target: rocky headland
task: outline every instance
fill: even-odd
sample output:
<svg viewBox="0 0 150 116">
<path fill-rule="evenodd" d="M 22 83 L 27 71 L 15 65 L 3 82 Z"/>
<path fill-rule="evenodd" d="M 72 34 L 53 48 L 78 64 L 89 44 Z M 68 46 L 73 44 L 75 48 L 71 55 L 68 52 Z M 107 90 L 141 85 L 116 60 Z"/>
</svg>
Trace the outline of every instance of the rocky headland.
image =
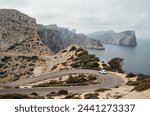
<svg viewBox="0 0 150 116">
<path fill-rule="evenodd" d="M 118 33 L 115 32 L 111 30 L 107 31 L 101 31 L 88 34 L 88 36 L 96 39 L 99 40 L 104 44 L 113 44 L 117 45 L 132 46 L 136 46 L 137 44 L 136 38 L 135 31 L 133 31 L 129 30 Z"/>
</svg>

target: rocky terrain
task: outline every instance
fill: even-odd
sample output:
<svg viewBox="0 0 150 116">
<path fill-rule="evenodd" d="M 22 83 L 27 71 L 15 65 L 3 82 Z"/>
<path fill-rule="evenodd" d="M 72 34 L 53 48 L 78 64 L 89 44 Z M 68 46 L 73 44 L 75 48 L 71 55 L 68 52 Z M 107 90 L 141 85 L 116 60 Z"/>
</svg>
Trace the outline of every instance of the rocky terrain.
<svg viewBox="0 0 150 116">
<path fill-rule="evenodd" d="M 76 44 L 82 47 L 89 48 L 100 49 L 104 49 L 103 45 L 101 43 L 99 40 L 97 40 L 90 38 L 83 34 L 77 34 L 75 30 L 71 31 L 67 28 L 61 28 L 56 25 L 47 25 L 49 26 L 38 25 L 38 27 L 37 31 L 44 44 L 47 45 L 50 49 L 51 50 L 54 52 L 58 52 L 64 48 L 65 48 L 70 45 L 75 44 Z"/>
<path fill-rule="evenodd" d="M 34 18 L 29 17 L 29 16 L 22 13 L 16 10 L 12 9 L 1 9 L 0 12 L 0 52 L 12 52 L 19 53 L 17 52 L 24 53 L 41 54 L 52 54 L 50 50 L 43 44 L 36 31 L 37 26 L 36 21 Z"/>
<path fill-rule="evenodd" d="M 107 31 L 101 31 L 88 34 L 88 36 L 99 40 L 103 43 L 106 44 L 114 44 L 118 45 L 131 46 L 135 46 L 137 45 L 135 33 L 134 31 L 126 31 L 118 33 L 115 32 L 111 30 Z"/>
</svg>

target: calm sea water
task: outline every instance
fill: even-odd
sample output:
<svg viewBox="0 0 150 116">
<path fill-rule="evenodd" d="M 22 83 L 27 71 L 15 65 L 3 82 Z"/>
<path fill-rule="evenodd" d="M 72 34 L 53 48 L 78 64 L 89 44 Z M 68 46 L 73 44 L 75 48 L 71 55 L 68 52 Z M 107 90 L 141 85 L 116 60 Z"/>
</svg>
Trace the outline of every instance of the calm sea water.
<svg viewBox="0 0 150 116">
<path fill-rule="evenodd" d="M 135 47 L 120 46 L 114 45 L 104 44 L 105 48 L 105 50 L 100 50 L 88 49 L 89 53 L 94 54 L 102 60 L 106 62 L 108 62 L 110 60 L 115 57 L 119 57 L 124 59 L 123 65 L 123 69 L 127 72 L 133 72 L 137 73 L 150 74 L 150 39 L 142 39 L 137 41 L 138 45 Z"/>
</svg>

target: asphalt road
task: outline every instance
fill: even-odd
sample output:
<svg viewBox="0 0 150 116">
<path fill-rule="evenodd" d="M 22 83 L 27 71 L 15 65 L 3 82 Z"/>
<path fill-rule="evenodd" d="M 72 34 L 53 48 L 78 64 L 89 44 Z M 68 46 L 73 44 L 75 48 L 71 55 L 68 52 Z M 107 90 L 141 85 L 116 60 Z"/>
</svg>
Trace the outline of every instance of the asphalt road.
<svg viewBox="0 0 150 116">
<path fill-rule="evenodd" d="M 93 91 L 100 88 L 112 88 L 116 86 L 121 86 L 124 82 L 121 77 L 109 73 L 107 74 L 101 74 L 96 70 L 81 69 L 78 69 L 74 70 L 66 70 L 55 72 L 50 73 L 37 76 L 25 79 L 23 79 L 16 81 L 8 83 L 2 86 L 9 86 L 13 87 L 18 86 L 23 86 L 23 85 L 39 81 L 45 80 L 47 79 L 60 77 L 65 75 L 76 74 L 92 74 L 97 76 L 97 80 L 98 80 L 100 84 L 93 85 L 79 86 L 69 86 L 53 87 L 35 88 L 16 89 L 2 89 L 0 90 L 0 94 L 10 93 L 14 93 L 29 94 L 33 92 L 36 92 L 42 95 L 45 95 L 51 92 L 56 91 L 56 92 L 62 89 L 65 89 L 72 93 L 77 93 L 88 92 Z"/>
</svg>

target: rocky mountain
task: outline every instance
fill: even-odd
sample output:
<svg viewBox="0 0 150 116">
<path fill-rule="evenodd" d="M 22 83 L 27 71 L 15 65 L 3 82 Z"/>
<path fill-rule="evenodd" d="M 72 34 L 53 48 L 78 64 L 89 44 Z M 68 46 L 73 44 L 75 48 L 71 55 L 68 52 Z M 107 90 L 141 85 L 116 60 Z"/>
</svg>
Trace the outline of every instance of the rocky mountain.
<svg viewBox="0 0 150 116">
<path fill-rule="evenodd" d="M 135 31 L 125 31 L 118 33 L 115 32 L 111 30 L 107 31 L 101 31 L 88 34 L 88 36 L 99 40 L 103 43 L 106 44 L 114 44 L 119 45 L 132 46 L 136 46 L 137 44 L 136 40 Z"/>
<path fill-rule="evenodd" d="M 29 16 L 18 11 L 13 9 L 1 9 L 0 12 L 0 51 L 3 52 L 8 52 L 6 51 L 18 53 L 19 52 L 23 53 L 40 54 L 49 54 L 50 52 L 50 50 L 43 44 L 36 31 L 37 26 L 36 21 L 34 18 L 29 17 Z"/>
<path fill-rule="evenodd" d="M 76 44 L 83 47 L 88 48 L 100 49 L 104 49 L 104 48 L 100 41 L 95 39 L 90 38 L 83 34 L 77 34 L 75 30 L 71 30 L 71 31 L 67 28 L 61 28 L 56 25 L 47 25 L 49 26 L 38 25 L 37 31 L 44 44 L 46 44 L 50 49 L 51 50 L 54 52 L 58 52 L 64 48 L 73 44 Z"/>
</svg>

